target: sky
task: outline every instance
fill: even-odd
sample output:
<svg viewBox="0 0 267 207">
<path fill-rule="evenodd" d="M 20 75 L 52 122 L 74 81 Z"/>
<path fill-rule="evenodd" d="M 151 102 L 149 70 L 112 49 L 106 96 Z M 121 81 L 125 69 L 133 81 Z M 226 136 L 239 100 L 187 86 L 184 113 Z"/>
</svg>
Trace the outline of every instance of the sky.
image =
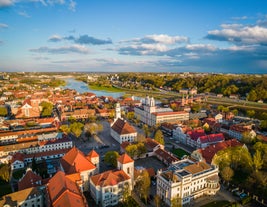
<svg viewBox="0 0 267 207">
<path fill-rule="evenodd" d="M 254 73 L 267 74 L 267 0 L 261 0 L 114 0 L 0 0 L 0 71 L 30 71 L 34 72 L 43 71 L 51 72 L 58 71 L 68 72 L 72 71 L 99 72 L 200 72 L 225 73 Z"/>
</svg>

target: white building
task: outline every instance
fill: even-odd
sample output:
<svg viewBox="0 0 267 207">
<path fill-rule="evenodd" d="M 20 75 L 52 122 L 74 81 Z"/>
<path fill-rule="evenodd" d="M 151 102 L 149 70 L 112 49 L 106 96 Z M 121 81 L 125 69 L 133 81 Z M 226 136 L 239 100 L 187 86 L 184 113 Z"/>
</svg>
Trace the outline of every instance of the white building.
<svg viewBox="0 0 267 207">
<path fill-rule="evenodd" d="M 173 122 L 189 120 L 189 112 L 181 111 L 177 112 L 173 112 L 170 108 L 160 108 L 155 106 L 155 102 L 154 97 L 150 98 L 147 96 L 145 100 L 145 104 L 143 106 L 134 108 L 135 116 L 137 119 L 146 124 L 150 126 L 154 126 L 161 123 L 166 122 Z"/>
<path fill-rule="evenodd" d="M 117 162 L 118 169 L 113 171 L 112 170 L 104 172 L 100 174 L 96 175 L 90 177 L 90 191 L 91 195 L 97 204 L 102 207 L 111 206 L 117 205 L 122 198 L 124 189 L 127 187 L 130 193 L 132 189 L 132 182 L 134 174 L 134 162 L 126 153 L 118 158 L 118 164 Z"/>
<path fill-rule="evenodd" d="M 115 140 L 121 144 L 121 143 L 126 141 L 129 142 L 133 142 L 135 141 L 137 137 L 137 133 L 134 127 L 131 126 L 127 121 L 122 119 L 121 116 L 120 104 L 118 102 L 116 105 L 115 114 L 115 118 L 113 123 L 111 123 L 111 135 Z"/>
<path fill-rule="evenodd" d="M 166 204 L 170 206 L 173 198 L 180 197 L 183 205 L 191 202 L 192 200 L 204 195 L 215 195 L 219 191 L 220 187 L 218 173 L 218 168 L 210 165 L 204 162 L 199 162 L 195 163 L 189 159 L 185 159 L 174 163 L 165 171 L 159 170 L 157 174 L 157 193 L 160 197 Z"/>
</svg>

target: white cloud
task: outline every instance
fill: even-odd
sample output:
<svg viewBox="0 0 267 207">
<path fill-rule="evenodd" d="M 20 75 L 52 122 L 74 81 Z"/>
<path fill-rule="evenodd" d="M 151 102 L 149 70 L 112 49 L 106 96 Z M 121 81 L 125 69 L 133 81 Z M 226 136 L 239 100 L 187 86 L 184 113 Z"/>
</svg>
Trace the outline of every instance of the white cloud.
<svg viewBox="0 0 267 207">
<path fill-rule="evenodd" d="M 241 44 L 261 44 L 266 45 L 267 43 L 267 28 L 261 27 L 257 25 L 255 26 L 246 26 L 240 27 L 242 26 L 235 27 L 237 26 L 229 27 L 225 27 L 221 30 L 217 30 L 209 31 L 207 36 L 206 37 L 206 38 L 214 40 L 225 41 L 234 42 L 232 43 Z"/>
<path fill-rule="evenodd" d="M 0 23 L 0 28 L 8 28 L 8 25 L 3 23 Z"/>
<path fill-rule="evenodd" d="M 185 48 L 190 51 L 196 51 L 194 50 L 198 51 L 201 50 L 201 51 L 205 50 L 206 51 L 214 51 L 218 49 L 214 46 L 210 44 L 188 44 L 190 45 L 186 45 Z"/>
<path fill-rule="evenodd" d="M 25 18 L 30 18 L 31 17 L 27 12 L 23 11 L 17 13 L 21 16 L 27 17 Z"/>
<path fill-rule="evenodd" d="M 70 10 L 74 12 L 76 11 L 76 4 L 78 3 L 74 2 L 76 1 L 70 0 L 69 4 L 69 8 L 68 6 L 69 10 Z"/>
<path fill-rule="evenodd" d="M 87 47 L 80 45 L 75 45 L 77 44 L 69 46 L 55 47 L 53 48 L 45 46 L 44 47 L 40 47 L 35 49 L 30 49 L 31 52 L 42 53 L 59 54 L 76 53 L 85 54 L 89 53 L 89 49 Z"/>
<path fill-rule="evenodd" d="M 13 1 L 11 0 L 0 0 L 0 8 L 3 7 L 8 7 L 12 5 L 13 5 Z"/>
<path fill-rule="evenodd" d="M 48 41 L 53 42 L 58 42 L 62 40 L 62 37 L 58 35 L 53 35 L 49 37 Z"/>
<path fill-rule="evenodd" d="M 169 44 L 173 44 L 177 43 L 188 42 L 189 39 L 187 37 L 181 36 L 170 36 L 165 34 L 161 34 L 157 35 L 158 34 L 154 34 L 152 35 L 148 35 L 146 36 L 142 39 L 139 40 L 143 41 L 141 40 L 145 41 L 145 40 L 149 41 L 149 40 L 156 43 Z"/>
</svg>

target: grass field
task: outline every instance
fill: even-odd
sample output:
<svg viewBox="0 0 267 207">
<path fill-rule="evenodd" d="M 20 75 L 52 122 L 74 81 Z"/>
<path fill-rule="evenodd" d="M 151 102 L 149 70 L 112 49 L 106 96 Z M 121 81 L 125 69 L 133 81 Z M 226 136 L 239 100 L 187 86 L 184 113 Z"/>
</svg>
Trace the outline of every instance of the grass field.
<svg viewBox="0 0 267 207">
<path fill-rule="evenodd" d="M 189 153 L 188 153 L 182 149 L 180 148 L 176 148 L 178 149 L 173 149 L 172 152 L 174 154 L 180 159 L 185 155 L 189 155 Z"/>
<path fill-rule="evenodd" d="M 113 92 L 124 92 L 124 90 L 118 88 L 112 87 L 97 86 L 95 85 L 89 85 L 89 87 L 88 85 L 89 89 L 102 91 Z"/>
</svg>

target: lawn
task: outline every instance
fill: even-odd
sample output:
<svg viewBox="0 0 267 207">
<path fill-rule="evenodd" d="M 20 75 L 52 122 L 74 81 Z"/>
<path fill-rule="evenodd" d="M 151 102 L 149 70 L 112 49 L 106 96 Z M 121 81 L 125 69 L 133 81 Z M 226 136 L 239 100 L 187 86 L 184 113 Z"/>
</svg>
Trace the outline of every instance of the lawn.
<svg viewBox="0 0 267 207">
<path fill-rule="evenodd" d="M 118 88 L 112 87 L 99 86 L 95 85 L 89 85 L 89 89 L 102 91 L 113 92 L 123 92 L 123 90 Z"/>
<path fill-rule="evenodd" d="M 205 205 L 201 206 L 202 207 L 225 207 L 229 206 L 230 202 L 225 200 L 220 200 L 222 201 L 214 201 Z"/>
<path fill-rule="evenodd" d="M 185 155 L 189 155 L 189 153 L 188 153 L 182 149 L 180 148 L 176 148 L 178 149 L 173 149 L 171 152 L 174 154 L 180 159 Z"/>
</svg>

